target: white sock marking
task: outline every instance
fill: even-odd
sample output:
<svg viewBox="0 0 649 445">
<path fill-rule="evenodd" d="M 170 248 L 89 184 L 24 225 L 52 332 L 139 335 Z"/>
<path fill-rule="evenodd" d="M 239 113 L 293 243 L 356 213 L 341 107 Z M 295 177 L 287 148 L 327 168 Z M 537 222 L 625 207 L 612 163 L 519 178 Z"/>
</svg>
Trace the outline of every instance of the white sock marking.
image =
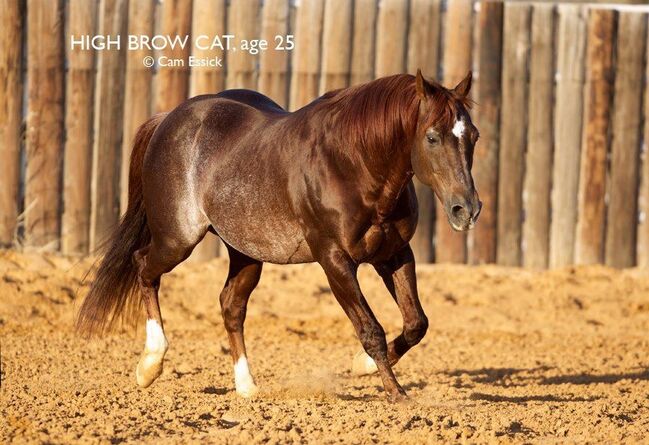
<svg viewBox="0 0 649 445">
<path fill-rule="evenodd" d="M 377 371 L 378 369 L 374 361 L 366 352 L 361 350 L 357 353 L 352 362 L 352 373 L 355 375 L 368 375 L 373 373 Z"/>
<path fill-rule="evenodd" d="M 367 373 L 373 373 L 377 371 L 378 369 L 374 360 L 368 355 L 366 355 L 365 360 L 365 369 Z"/>
<path fill-rule="evenodd" d="M 247 358 L 243 354 L 234 365 L 235 383 L 237 393 L 245 397 L 249 397 L 253 395 L 257 392 L 257 388 L 254 382 L 252 375 L 250 373 Z"/>
<path fill-rule="evenodd" d="M 146 323 L 146 336 L 145 351 L 148 352 L 159 353 L 163 353 L 167 351 L 168 344 L 161 326 L 157 321 L 152 319 L 148 319 Z"/>
<path fill-rule="evenodd" d="M 463 134 L 465 129 L 465 125 L 463 120 L 459 119 L 461 120 L 456 120 L 456 121 L 452 130 L 452 132 L 459 140 Z"/>
</svg>

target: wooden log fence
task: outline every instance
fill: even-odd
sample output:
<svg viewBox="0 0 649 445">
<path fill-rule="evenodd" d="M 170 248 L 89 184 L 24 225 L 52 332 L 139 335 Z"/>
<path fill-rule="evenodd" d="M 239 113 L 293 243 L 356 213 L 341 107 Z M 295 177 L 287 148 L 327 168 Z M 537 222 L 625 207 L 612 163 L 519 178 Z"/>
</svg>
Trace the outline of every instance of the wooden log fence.
<svg viewBox="0 0 649 445">
<path fill-rule="evenodd" d="M 498 161 L 500 134 L 501 88 L 503 21 L 503 3 L 488 2 L 481 5 L 478 20 L 478 46 L 476 55 L 478 71 L 476 100 L 479 105 L 475 109 L 475 124 L 480 130 L 480 148 L 474 152 L 473 177 L 483 205 L 480 217 L 480 223 L 468 236 L 468 262 L 472 264 L 495 263 L 497 248 L 496 241 L 497 225 Z"/>
<path fill-rule="evenodd" d="M 519 80 L 527 78 L 530 39 L 531 7 L 523 3 L 508 3 L 505 7 L 503 36 L 502 97 L 502 106 L 500 124 L 499 176 L 497 216 L 497 263 L 514 267 L 521 263 L 522 216 L 522 187 L 525 168 L 526 128 L 522 123 L 527 121 L 527 82 Z"/>
<path fill-rule="evenodd" d="M 87 255 L 98 247 L 126 209 L 131 142 L 139 125 L 155 112 L 170 110 L 188 97 L 234 88 L 255 88 L 292 111 L 330 90 L 355 85 L 386 75 L 422 72 L 452 88 L 472 69 L 474 76 L 472 117 L 482 136 L 475 149 L 473 175 L 484 206 L 477 227 L 467 235 L 451 232 L 442 206 L 428 187 L 415 181 L 420 207 L 419 226 L 411 245 L 419 262 L 491 263 L 539 268 L 598 263 L 616 267 L 649 266 L 649 74 L 649 7 L 471 0 L 164 0 L 0 0 L 0 246 Z M 199 36 L 233 35 L 235 43 L 243 39 L 266 39 L 269 49 L 257 53 L 198 47 L 193 39 Z M 127 35 L 149 36 L 187 37 L 187 44 L 172 47 L 127 49 Z M 121 47 L 72 48 L 70 41 L 84 35 L 122 35 Z M 203 261 L 224 252 L 216 237 L 211 236 L 197 248 L 192 258 Z M 190 66 L 189 57 L 222 60 L 223 67 Z M 163 66 L 160 57 L 185 61 L 175 66 Z M 275 51 L 278 35 L 286 50 Z M 145 57 L 153 57 L 154 66 L 142 64 Z"/>
<path fill-rule="evenodd" d="M 458 0 L 448 3 L 446 14 L 444 30 L 445 34 L 442 58 L 442 76 L 443 82 L 447 87 L 451 88 L 458 84 L 472 68 L 473 22 L 474 7 L 472 0 Z M 464 263 L 467 257 L 466 244 L 466 234 L 453 231 L 448 224 L 445 211 L 440 202 L 436 199 L 436 214 L 440 216 L 435 220 L 434 243 L 435 247 L 435 260 L 441 262 L 449 262 Z"/>
<path fill-rule="evenodd" d="M 0 174 L 2 179 L 0 183 L 0 245 L 9 246 L 16 243 L 20 205 L 19 201 L 20 177 L 20 158 L 22 139 L 22 104 L 23 96 L 22 69 L 22 44 L 25 37 L 23 22 L 25 11 L 25 1 L 3 0 L 0 4 L 0 22 L 2 26 L 0 34 Z"/>
<path fill-rule="evenodd" d="M 62 166 L 64 121 L 63 106 L 64 79 L 63 16 L 63 2 L 59 0 L 48 1 L 40 0 L 29 0 L 27 4 L 27 60 L 32 62 L 27 64 L 27 104 L 25 152 L 26 161 L 24 187 L 24 242 L 26 246 L 38 246 L 47 250 L 55 250 L 59 249 L 61 198 L 61 170 Z"/>
<path fill-rule="evenodd" d="M 522 236 L 522 244 L 523 266 L 535 268 L 544 268 L 548 266 L 549 248 L 550 200 L 553 148 L 553 114 L 552 110 L 555 63 L 553 56 L 554 44 L 555 16 L 553 6 L 536 4 L 533 8 L 530 43 L 530 63 L 529 74 L 527 143 L 525 177 L 523 187 L 523 204 L 524 212 Z"/>
<path fill-rule="evenodd" d="M 604 253 L 605 228 L 607 155 L 610 147 L 609 138 L 611 108 L 610 97 L 612 93 L 614 75 L 613 66 L 613 39 L 616 16 L 614 10 L 596 9 L 590 12 L 588 23 L 588 36 L 586 60 L 586 82 L 584 92 L 584 119 L 582 137 L 579 190 L 578 195 L 578 216 L 575 252 L 575 263 L 580 264 L 590 264 L 603 262 Z"/>
</svg>

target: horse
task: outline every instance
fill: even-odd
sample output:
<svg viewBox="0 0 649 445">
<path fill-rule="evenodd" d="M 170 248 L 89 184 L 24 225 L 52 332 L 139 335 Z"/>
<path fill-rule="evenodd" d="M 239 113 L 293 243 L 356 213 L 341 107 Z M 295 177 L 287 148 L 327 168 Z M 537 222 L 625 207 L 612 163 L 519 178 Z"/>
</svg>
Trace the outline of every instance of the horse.
<svg viewBox="0 0 649 445">
<path fill-rule="evenodd" d="M 390 402 L 407 398 L 391 367 L 425 336 L 429 323 L 418 298 L 414 256 L 409 244 L 417 225 L 418 209 L 412 175 L 434 190 L 454 231 L 472 229 L 482 208 L 471 173 L 473 153 L 479 134 L 469 115 L 471 72 L 451 90 L 423 76 L 419 69 L 416 75 L 400 74 L 329 92 L 294 112 L 288 112 L 269 98 L 253 90 L 235 89 L 188 99 L 171 112 L 155 115 L 138 129 L 131 153 L 127 210 L 107 242 L 107 249 L 75 322 L 78 332 L 86 336 L 105 333 L 118 319 L 137 317 L 143 305 L 147 316 L 145 347 L 136 369 L 136 383 L 145 388 L 161 375 L 168 346 L 157 296 L 161 277 L 187 258 L 209 230 L 222 239 L 230 257 L 228 276 L 220 296 L 221 311 L 230 344 L 236 392 L 245 398 L 259 391 L 250 372 L 244 339 L 244 323 L 249 297 L 258 283 L 264 262 L 287 264 L 318 262 L 326 274 L 332 293 L 352 323 L 363 349 L 352 361 L 352 373 L 360 375 L 378 372 Z M 388 344 L 384 330 L 371 310 L 358 284 L 357 269 L 362 262 L 373 265 L 400 309 L 403 320 L 403 332 Z"/>
</svg>

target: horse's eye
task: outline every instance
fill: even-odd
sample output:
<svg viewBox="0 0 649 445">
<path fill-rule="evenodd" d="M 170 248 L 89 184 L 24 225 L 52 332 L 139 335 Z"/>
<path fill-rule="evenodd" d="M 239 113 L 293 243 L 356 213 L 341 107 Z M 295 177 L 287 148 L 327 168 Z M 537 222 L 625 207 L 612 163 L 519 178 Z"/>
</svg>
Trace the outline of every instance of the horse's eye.
<svg viewBox="0 0 649 445">
<path fill-rule="evenodd" d="M 435 145 L 439 144 L 441 141 L 439 135 L 435 132 L 428 132 L 426 135 L 427 140 L 430 144 Z"/>
</svg>

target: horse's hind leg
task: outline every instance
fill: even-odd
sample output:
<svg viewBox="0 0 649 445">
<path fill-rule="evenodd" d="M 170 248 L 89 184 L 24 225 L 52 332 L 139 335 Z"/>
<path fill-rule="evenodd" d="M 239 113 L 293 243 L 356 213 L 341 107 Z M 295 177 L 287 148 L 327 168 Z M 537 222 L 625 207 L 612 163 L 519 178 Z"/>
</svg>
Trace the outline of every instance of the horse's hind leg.
<svg viewBox="0 0 649 445">
<path fill-rule="evenodd" d="M 147 387 L 161 375 L 163 367 L 163 359 L 168 347 L 168 343 L 164 333 L 158 298 L 158 293 L 161 275 L 172 270 L 178 264 L 188 257 L 195 246 L 205 234 L 204 233 L 185 238 L 185 242 L 159 237 L 154 237 L 149 245 L 135 252 L 134 259 L 138 268 L 138 279 L 143 301 L 147 315 L 145 348 L 136 368 L 136 375 L 138 386 Z"/>
<path fill-rule="evenodd" d="M 244 339 L 244 323 L 246 315 L 247 305 L 250 295 L 258 283 L 261 273 L 263 263 L 250 258 L 228 246 L 230 261 L 229 273 L 224 287 L 220 295 L 220 303 L 225 326 L 228 335 L 234 367 L 234 371 L 236 392 L 243 397 L 250 397 L 257 393 L 258 389 L 249 370 Z"/>
<path fill-rule="evenodd" d="M 428 320 L 419 301 L 416 281 L 414 256 L 410 247 L 406 246 L 388 261 L 374 265 L 389 291 L 396 302 L 402 314 L 403 322 L 403 330 L 401 334 L 388 344 L 388 359 L 392 367 L 409 350 L 421 341 L 428 329 Z M 352 372 L 357 375 L 364 375 L 373 373 L 377 371 L 376 363 L 364 352 L 362 351 L 353 358 Z"/>
</svg>

